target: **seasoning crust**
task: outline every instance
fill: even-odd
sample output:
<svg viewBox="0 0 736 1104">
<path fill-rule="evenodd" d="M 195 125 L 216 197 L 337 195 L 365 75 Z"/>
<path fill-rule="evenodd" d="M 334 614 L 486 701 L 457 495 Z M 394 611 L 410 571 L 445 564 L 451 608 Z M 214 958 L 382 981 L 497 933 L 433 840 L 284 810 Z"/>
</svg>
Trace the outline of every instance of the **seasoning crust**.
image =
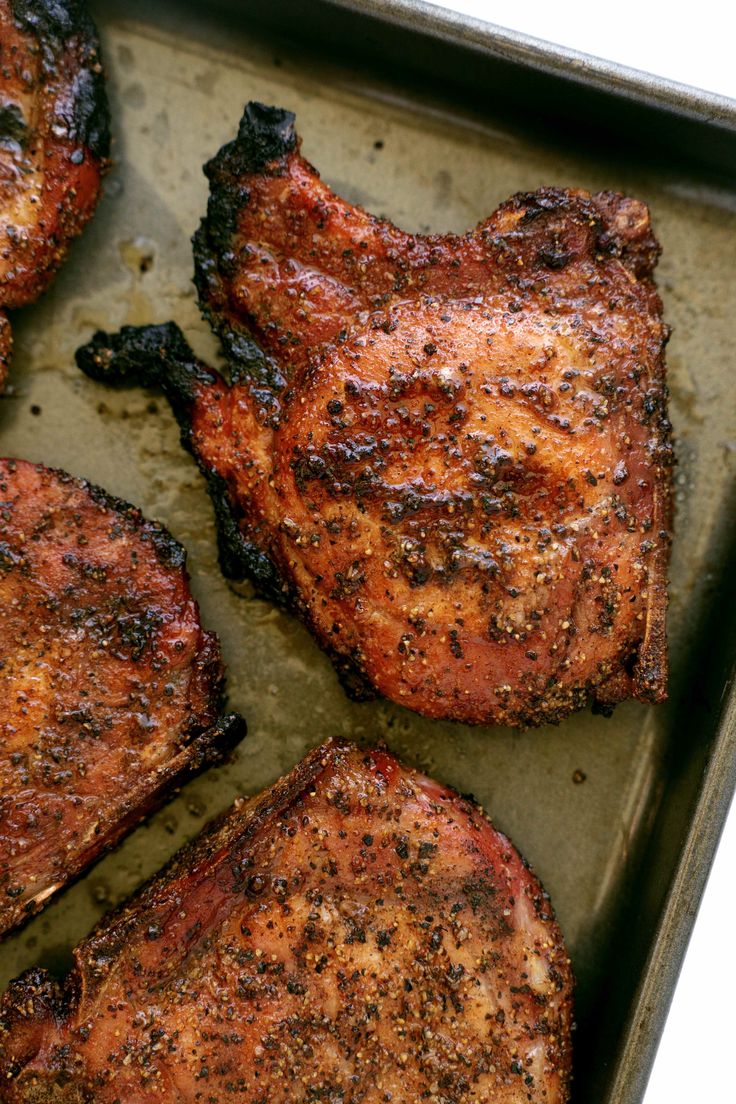
<svg viewBox="0 0 736 1104">
<path fill-rule="evenodd" d="M 97 33 L 82 0 L 0 0 L 0 243 L 0 391 L 5 382 L 11 347 L 11 334 L 5 311 L 32 303 L 48 285 L 65 256 L 71 240 L 77 236 L 94 211 L 109 155 L 109 116 Z"/>
<path fill-rule="evenodd" d="M 230 576 L 249 575 L 261 591 L 300 614 L 355 696 L 382 695 L 426 715 L 474 723 L 526 726 L 558 721 L 590 700 L 603 710 L 628 697 L 657 703 L 667 695 L 666 580 L 671 514 L 671 451 L 663 354 L 668 333 L 652 276 L 659 251 L 645 204 L 622 195 L 550 188 L 515 196 L 466 235 L 410 235 L 337 197 L 302 156 L 290 112 L 249 103 L 236 136 L 205 168 L 211 184 L 208 213 L 194 239 L 196 281 L 203 311 L 220 337 L 228 361 L 229 381 L 197 362 L 174 325 L 98 335 L 77 355 L 81 368 L 98 380 L 163 386 L 178 416 L 184 440 L 207 476 L 218 516 L 222 568 Z"/>
<path fill-rule="evenodd" d="M 572 973 L 546 894 L 513 847 L 472 801 L 403 766 L 388 753 L 331 742 L 318 749 L 262 796 L 240 802 L 175 858 L 168 868 L 75 950 L 75 971 L 61 989 L 42 971 L 32 970 L 12 984 L 0 1009 L 0 1073 L 7 1104 L 45 1104 L 52 1101 L 149 1104 L 165 1099 L 180 1102 L 328 1102 L 344 1104 L 457 1104 L 492 1100 L 496 1104 L 560 1104 L 569 1098 Z"/>
<path fill-rule="evenodd" d="M 201 629 L 198 607 L 189 590 L 184 550 L 163 527 L 145 520 L 135 508 L 72 476 L 21 460 L 0 460 L 0 779 L 0 936 L 23 923 L 158 805 L 186 777 L 221 758 L 245 732 L 242 720 L 235 715 L 220 716 L 224 675 L 217 638 Z"/>
</svg>

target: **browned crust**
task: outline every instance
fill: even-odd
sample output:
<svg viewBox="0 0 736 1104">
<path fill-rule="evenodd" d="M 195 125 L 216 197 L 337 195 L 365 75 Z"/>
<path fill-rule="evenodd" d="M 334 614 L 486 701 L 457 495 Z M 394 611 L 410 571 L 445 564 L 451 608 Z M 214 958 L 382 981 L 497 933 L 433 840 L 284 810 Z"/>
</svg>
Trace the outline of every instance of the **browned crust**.
<svg viewBox="0 0 736 1104">
<path fill-rule="evenodd" d="M 431 1074 L 407 1041 L 406 1056 L 380 1049 L 368 1077 L 360 1055 L 373 1044 L 360 1009 L 375 985 L 389 987 L 399 970 L 405 996 L 421 986 L 430 957 L 440 953 L 442 930 L 452 955 L 430 974 L 438 991 L 426 1007 L 424 1023 L 448 1038 L 467 1057 L 461 1077 L 452 1061 L 434 1067 L 444 1086 L 444 1099 L 455 1104 L 474 1099 L 473 1086 L 488 1079 L 490 1055 L 508 1054 L 509 1074 L 499 1072 L 497 1101 L 560 1104 L 569 1098 L 572 975 L 547 896 L 506 839 L 490 827 L 477 805 L 401 766 L 383 749 L 362 752 L 339 741 L 328 741 L 268 791 L 217 819 L 127 904 L 104 921 L 75 951 L 75 968 L 61 988 L 38 969 L 28 972 L 11 985 L 0 1008 L 0 1071 L 9 1089 L 8 1104 L 110 1100 L 116 1091 L 130 1104 L 149 1099 L 147 1086 L 173 1076 L 181 1102 L 200 1100 L 200 1074 L 188 1078 L 186 1054 L 176 1045 L 167 1050 L 172 1016 L 190 1039 L 192 1009 L 207 1010 L 199 1048 L 207 1065 L 205 1090 L 219 1103 L 243 1094 L 252 1070 L 248 1047 L 263 1055 L 259 1040 L 283 1029 L 287 1056 L 294 1031 L 305 1044 L 326 1027 L 324 1053 L 315 1049 L 303 1067 L 309 1081 L 334 1078 L 333 1039 L 339 1039 L 341 1060 L 360 1070 L 341 1095 L 345 1104 L 378 1101 L 373 1084 L 391 1084 L 400 1068 L 408 1101 Z M 342 978 L 337 1009 L 321 1008 L 320 974 L 357 954 L 356 963 L 377 935 L 383 951 L 370 979 Z M 361 917 L 362 931 L 349 924 L 344 944 L 336 929 L 328 946 L 310 936 L 303 948 L 299 915 L 302 890 L 317 919 L 321 905 Z M 373 894 L 395 898 L 388 872 L 404 869 L 394 907 L 399 932 L 395 941 L 373 927 Z M 349 849 L 350 864 L 326 878 L 318 863 L 302 865 L 312 851 L 303 839 L 315 832 L 331 848 Z M 139 1068 L 130 1025 L 143 1022 L 152 999 L 158 1009 L 154 1025 L 163 1044 Z M 468 964 L 487 957 L 489 973 L 498 965 L 500 993 L 488 991 L 488 1006 L 473 1007 L 474 982 L 455 958 Z M 255 1057 L 261 1066 L 257 1100 L 289 1101 L 289 1084 L 277 1076 L 269 1058 Z M 538 975 L 525 973 L 533 987 L 516 980 L 534 946 L 549 970 L 543 996 Z M 114 1017 L 124 1047 L 105 1056 L 109 1042 L 94 1043 L 96 1026 Z M 281 956 L 302 955 L 311 947 L 306 975 L 293 965 L 269 975 L 267 966 Z M 547 1051 L 545 1078 L 522 1058 L 532 1039 Z M 307 1019 L 301 1024 L 289 1007 L 316 979 Z M 529 911 L 520 961 L 515 903 L 523 898 Z M 431 805 L 418 804 L 414 826 L 402 819 L 400 808 L 419 794 L 430 796 Z M 405 944 L 426 909 L 435 914 L 417 928 L 421 945 L 409 952 Z M 270 868 L 268 859 L 285 835 L 294 841 L 292 869 L 288 843 Z M 218 955 L 235 955 L 232 969 L 219 976 Z M 249 963 L 264 963 L 261 997 Z M 507 1015 L 483 1015 L 499 999 Z M 426 842 L 432 823 L 443 848 Z M 282 989 L 284 1007 L 274 1015 L 273 1001 Z M 151 1081 L 145 1071 L 151 1059 L 159 1073 Z M 387 1027 L 376 1005 L 376 1032 Z M 279 906 L 271 913 L 271 876 Z M 169 925 L 187 919 L 178 937 Z M 236 930 L 242 935 L 242 951 L 233 946 Z M 379 853 L 369 860 L 365 849 L 375 845 Z M 446 1001 L 453 1016 L 438 1015 Z M 115 1004 L 117 992 L 126 993 L 124 1004 Z M 292 1099 L 321 1099 L 299 1092 Z M 393 999 L 386 991 L 386 1015 Z"/>
<path fill-rule="evenodd" d="M 184 550 L 163 527 L 145 520 L 138 509 L 67 473 L 17 460 L 0 460 L 0 593 L 7 613 L 0 626 L 4 707 L 0 720 L 0 772 L 4 793 L 0 809 L 0 933 L 5 934 L 26 921 L 164 801 L 177 786 L 209 764 L 220 761 L 244 734 L 244 722 L 236 714 L 218 715 L 223 700 L 224 672 L 217 637 L 202 631 L 188 585 Z"/>
<path fill-rule="evenodd" d="M 411 235 L 336 197 L 301 156 L 292 113 L 249 103 L 237 136 L 205 168 L 211 184 L 208 212 L 193 240 L 200 304 L 228 354 L 229 384 L 197 362 L 176 326 L 125 328 L 117 336 L 100 333 L 77 356 L 83 371 L 105 382 L 161 385 L 175 408 L 184 439 L 207 478 L 217 514 L 222 569 L 228 576 L 251 576 L 260 592 L 292 609 L 305 621 L 356 698 L 379 693 L 422 714 L 473 723 L 525 726 L 557 722 L 590 700 L 604 711 L 628 696 L 655 703 L 667 696 L 666 580 L 671 518 L 671 446 L 663 354 L 668 332 L 652 276 L 660 252 L 645 203 L 619 194 L 547 187 L 514 196 L 467 235 Z M 543 550 L 564 547 L 557 564 Z"/>
<path fill-rule="evenodd" d="M 0 309 L 14 309 L 33 302 L 45 290 L 66 255 L 71 241 L 79 234 L 96 207 L 103 175 L 107 171 L 110 140 L 109 117 L 98 37 L 83 0 L 0 0 L 0 240 Z M 0 389 L 7 366 L 9 334 L 0 352 Z"/>
</svg>

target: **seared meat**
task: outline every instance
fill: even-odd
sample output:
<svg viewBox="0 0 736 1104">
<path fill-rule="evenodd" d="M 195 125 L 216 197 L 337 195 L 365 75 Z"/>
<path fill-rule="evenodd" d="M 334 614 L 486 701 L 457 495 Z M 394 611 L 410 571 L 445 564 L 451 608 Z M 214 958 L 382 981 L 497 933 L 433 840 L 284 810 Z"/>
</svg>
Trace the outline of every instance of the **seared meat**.
<svg viewBox="0 0 736 1104">
<path fill-rule="evenodd" d="M 466 236 L 411 236 L 336 197 L 300 155 L 291 113 L 251 103 L 236 138 L 205 168 L 212 183 L 208 214 L 195 238 L 196 279 L 203 308 L 222 340 L 230 366 L 230 384 L 195 362 L 178 332 L 170 327 L 97 336 L 77 359 L 95 378 L 161 383 L 175 406 L 187 442 L 210 480 L 222 527 L 223 569 L 230 575 L 250 574 L 261 588 L 297 610 L 355 688 L 371 688 L 423 714 L 471 722 L 525 725 L 557 721 L 592 698 L 604 707 L 630 696 L 660 702 L 666 690 L 665 620 L 671 461 L 662 358 L 667 333 L 652 275 L 658 252 L 645 205 L 619 195 L 547 189 L 513 198 Z"/>
<path fill-rule="evenodd" d="M 76 968 L 61 991 L 44 971 L 32 970 L 11 985 L 0 1012 L 0 1075 L 7 1104 L 60 1100 L 134 1104 L 244 1101 L 253 1104 L 331 1101 L 343 1104 L 415 1104 L 419 1101 L 557 1104 L 568 1099 L 572 984 L 569 963 L 545 893 L 508 840 L 491 826 L 477 805 L 398 763 L 390 754 L 328 742 L 262 796 L 240 803 L 212 825 L 159 876 L 75 950 Z"/>
<path fill-rule="evenodd" d="M 224 674 L 216 637 L 201 629 L 197 605 L 189 592 L 183 548 L 161 527 L 143 519 L 138 510 L 71 476 L 23 461 L 1 460 L 0 465 L 0 857 L 0 935 L 42 908 L 50 897 L 106 851 L 191 773 L 218 759 L 244 732 L 238 716 L 218 717 Z"/>
<path fill-rule="evenodd" d="M 11 334 L 3 311 L 30 303 L 45 289 L 64 257 L 71 239 L 78 234 L 95 209 L 109 148 L 108 113 L 96 31 L 82 0 L 0 0 L 0 243 L 0 391 L 6 375 Z"/>
</svg>

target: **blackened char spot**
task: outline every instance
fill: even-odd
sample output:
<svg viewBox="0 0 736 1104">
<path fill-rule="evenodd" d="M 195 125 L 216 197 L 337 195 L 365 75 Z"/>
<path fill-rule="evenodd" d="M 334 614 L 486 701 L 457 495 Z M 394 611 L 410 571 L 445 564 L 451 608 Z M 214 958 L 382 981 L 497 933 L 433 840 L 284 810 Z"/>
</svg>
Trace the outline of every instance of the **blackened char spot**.
<svg viewBox="0 0 736 1104">
<path fill-rule="evenodd" d="M 226 309 L 226 295 L 222 292 L 220 267 L 227 263 L 218 259 L 229 254 L 230 240 L 236 226 L 227 220 L 235 218 L 243 199 L 229 190 L 213 191 L 208 208 L 208 214 L 192 238 L 195 269 L 194 281 L 198 294 L 200 309 L 220 339 L 227 359 L 230 380 L 233 384 L 244 377 L 272 391 L 281 391 L 287 381 L 276 361 L 265 354 L 247 330 L 235 322 Z"/>
<path fill-rule="evenodd" d="M 251 100 L 245 107 L 236 139 L 225 145 L 205 167 L 205 172 L 209 178 L 216 173 L 227 172 L 237 175 L 261 171 L 272 161 L 293 151 L 297 143 L 293 112 L 256 102 Z"/>
<path fill-rule="evenodd" d="M 246 329 L 230 316 L 220 282 L 234 260 L 233 239 L 237 230 L 238 213 L 250 202 L 250 192 L 242 177 L 261 172 L 274 161 L 271 171 L 278 175 L 282 159 L 297 147 L 293 113 L 251 101 L 244 110 L 237 138 L 223 147 L 205 166 L 205 172 L 211 182 L 207 214 L 192 238 L 195 266 L 195 282 L 202 311 L 218 334 L 227 356 L 232 382 L 245 377 L 274 391 L 280 391 L 287 381 L 275 360 L 265 355 Z"/>
<path fill-rule="evenodd" d="M 160 563 L 164 566 L 176 569 L 185 567 L 187 557 L 186 550 L 162 525 L 143 519 L 140 510 L 97 486 L 86 481 L 79 481 L 95 502 L 117 515 L 123 516 L 129 521 L 131 529 L 143 530 L 150 539 Z"/>
<path fill-rule="evenodd" d="M 15 22 L 47 47 L 61 48 L 65 41 L 81 30 L 92 24 L 82 0 L 10 0 L 10 9 Z"/>
<path fill-rule="evenodd" d="M 76 361 L 79 368 L 91 378 L 109 385 L 128 387 L 136 384 L 160 388 L 170 401 L 188 443 L 190 424 L 189 414 L 197 383 L 213 384 L 216 376 L 206 370 L 196 358 L 178 326 L 172 323 L 139 327 L 126 326 L 113 336 L 99 330 L 89 343 L 76 351 Z"/>
<path fill-rule="evenodd" d="M 377 696 L 377 691 L 365 674 L 357 661 L 328 648 L 327 652 L 331 659 L 336 670 L 340 684 L 347 697 L 356 702 L 365 702 L 375 700 Z"/>
<path fill-rule="evenodd" d="M 574 253 L 556 245 L 549 245 L 551 246 L 541 248 L 538 253 L 538 257 L 541 263 L 552 269 L 557 270 L 564 268 L 574 257 Z"/>
<path fill-rule="evenodd" d="M 58 57 L 64 52 L 71 51 L 77 56 L 79 66 L 65 111 L 65 120 L 70 127 L 70 137 L 85 145 L 94 156 L 101 159 L 108 158 L 110 145 L 109 112 L 96 29 L 83 0 L 10 0 L 10 10 L 16 24 L 41 45 L 44 69 L 53 74 Z"/>
<path fill-rule="evenodd" d="M 14 103 L 5 103 L 0 105 L 0 144 L 7 143 L 17 143 L 22 146 L 28 137 L 28 129 L 19 106 Z"/>
<path fill-rule="evenodd" d="M 161 388 L 169 401 L 180 427 L 182 443 L 191 453 L 191 418 L 196 384 L 213 385 L 217 379 L 197 359 L 177 325 L 169 323 L 140 327 L 126 326 L 113 336 L 99 330 L 88 344 L 77 350 L 76 361 L 81 370 L 95 380 L 123 387 L 137 384 Z M 225 481 L 217 473 L 200 464 L 214 505 L 218 535 L 218 548 L 222 572 L 226 577 L 236 579 L 250 578 L 260 595 L 284 605 L 291 595 L 267 555 L 243 535 Z M 158 553 L 170 555 L 175 542 L 170 537 L 162 544 L 156 543 Z"/>
<path fill-rule="evenodd" d="M 289 587 L 285 590 L 282 579 L 268 556 L 244 536 L 241 530 L 225 480 L 215 471 L 203 469 L 208 482 L 208 488 L 214 507 L 217 527 L 218 549 L 220 567 L 224 576 L 231 579 L 249 578 L 260 595 L 284 606 L 291 596 Z"/>
<path fill-rule="evenodd" d="M 82 68 L 75 82 L 75 94 L 73 106 L 73 127 L 70 136 L 84 144 L 95 157 L 104 160 L 108 158 L 110 149 L 109 113 L 102 73 L 95 68 Z"/>
<path fill-rule="evenodd" d="M 297 143 L 293 113 L 256 102 L 249 102 L 244 109 L 237 137 L 222 147 L 203 169 L 211 183 L 207 218 L 199 232 L 221 253 L 225 253 L 236 229 L 238 213 L 249 200 L 249 190 L 238 178 L 249 174 L 263 171 L 267 165 L 293 151 Z M 197 243 L 195 234 L 195 251 Z"/>
</svg>

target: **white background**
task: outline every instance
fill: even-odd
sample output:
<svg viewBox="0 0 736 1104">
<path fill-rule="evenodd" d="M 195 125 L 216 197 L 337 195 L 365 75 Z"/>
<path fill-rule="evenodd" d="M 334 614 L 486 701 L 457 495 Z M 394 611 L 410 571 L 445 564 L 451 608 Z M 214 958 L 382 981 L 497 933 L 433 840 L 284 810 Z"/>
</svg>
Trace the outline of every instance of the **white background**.
<svg viewBox="0 0 736 1104">
<path fill-rule="evenodd" d="M 524 0 L 516 3 L 497 0 L 445 0 L 443 6 L 552 42 L 736 99 L 736 3 L 732 0 L 699 0 L 695 3 L 679 3 L 675 0 L 619 0 L 606 4 L 592 0 Z M 736 1102 L 736 1087 L 730 1099 Z"/>
<path fill-rule="evenodd" d="M 555 43 L 736 99 L 736 0 L 699 0 L 695 5 L 632 0 L 604 4 L 590 0 L 528 0 L 515 4 L 493 0 L 445 0 L 444 6 Z M 731 944 L 736 936 L 736 811 L 733 807 L 721 841 L 674 998 L 645 1099 L 643 1104 L 733 1104 L 736 1100 L 736 1080 L 730 1060 L 736 1044 L 736 954 Z"/>
</svg>

